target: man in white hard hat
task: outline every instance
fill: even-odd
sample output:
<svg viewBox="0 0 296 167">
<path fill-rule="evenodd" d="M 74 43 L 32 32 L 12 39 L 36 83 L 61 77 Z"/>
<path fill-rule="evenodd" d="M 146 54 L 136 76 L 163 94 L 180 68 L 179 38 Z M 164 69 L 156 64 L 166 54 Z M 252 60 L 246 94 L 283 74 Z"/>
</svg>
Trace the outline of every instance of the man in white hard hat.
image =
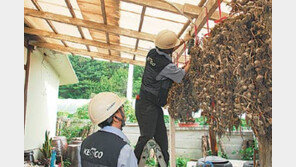
<svg viewBox="0 0 296 167">
<path fill-rule="evenodd" d="M 137 97 L 136 104 L 136 117 L 139 125 L 140 131 L 140 136 L 136 145 L 135 150 L 135 154 L 139 162 L 142 151 L 148 140 L 154 138 L 160 147 L 165 160 L 167 165 L 169 160 L 168 145 L 167 131 L 165 126 L 162 107 L 166 105 L 167 101 L 168 92 L 173 82 L 180 83 L 182 80 L 185 74 L 189 69 L 190 66 L 188 62 L 183 68 L 178 68 L 172 61 L 172 54 L 175 49 L 186 41 L 192 38 L 189 34 L 189 31 L 185 36 L 184 40 L 180 41 L 175 33 L 169 30 L 163 30 L 158 33 L 155 40 L 155 48 L 149 51 L 146 59 L 146 63 L 142 79 L 140 93 Z"/>
<path fill-rule="evenodd" d="M 81 163 L 82 167 L 137 167 L 137 160 L 127 138 L 122 131 L 122 128 L 125 124 L 125 116 L 123 106 L 125 99 L 122 99 L 115 94 L 110 92 L 105 92 L 97 94 L 90 102 L 88 109 L 90 119 L 94 124 L 99 126 L 102 129 L 87 137 L 83 142 L 81 146 L 80 157 L 81 155 Z"/>
</svg>

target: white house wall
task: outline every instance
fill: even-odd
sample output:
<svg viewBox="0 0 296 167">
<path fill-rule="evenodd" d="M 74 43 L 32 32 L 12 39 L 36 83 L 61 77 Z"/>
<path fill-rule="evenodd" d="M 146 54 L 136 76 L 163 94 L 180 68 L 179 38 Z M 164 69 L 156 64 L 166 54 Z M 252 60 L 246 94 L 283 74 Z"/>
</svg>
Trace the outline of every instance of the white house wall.
<svg viewBox="0 0 296 167">
<path fill-rule="evenodd" d="M 29 78 L 27 104 L 26 122 L 25 131 L 24 146 L 25 150 L 30 149 L 37 149 L 41 147 L 44 140 L 44 135 L 46 130 L 50 131 L 50 136 L 54 136 L 55 132 L 56 120 L 56 115 L 58 95 L 59 83 L 59 78 L 56 72 L 48 62 L 44 59 L 44 55 L 36 49 L 31 55 L 31 61 Z"/>
</svg>

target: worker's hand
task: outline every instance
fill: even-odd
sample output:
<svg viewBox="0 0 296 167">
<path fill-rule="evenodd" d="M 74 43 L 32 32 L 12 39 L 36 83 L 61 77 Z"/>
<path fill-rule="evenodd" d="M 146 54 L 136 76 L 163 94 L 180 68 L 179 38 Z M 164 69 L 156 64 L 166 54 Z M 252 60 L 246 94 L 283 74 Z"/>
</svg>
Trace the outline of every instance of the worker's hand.
<svg viewBox="0 0 296 167">
<path fill-rule="evenodd" d="M 186 33 L 183 40 L 186 42 L 187 41 L 188 41 L 193 38 L 190 33 L 190 29 L 189 28 L 186 32 Z"/>
<path fill-rule="evenodd" d="M 185 61 L 184 69 L 186 73 L 189 71 L 190 65 L 190 60 L 186 62 Z"/>
</svg>

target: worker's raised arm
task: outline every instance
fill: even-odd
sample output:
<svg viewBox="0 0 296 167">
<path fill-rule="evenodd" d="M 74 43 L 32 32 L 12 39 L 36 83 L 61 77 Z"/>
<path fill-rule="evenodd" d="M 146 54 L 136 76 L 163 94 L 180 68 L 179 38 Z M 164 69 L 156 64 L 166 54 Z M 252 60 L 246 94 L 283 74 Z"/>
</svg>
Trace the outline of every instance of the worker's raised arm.
<svg viewBox="0 0 296 167">
<path fill-rule="evenodd" d="M 177 83 L 181 83 L 182 80 L 185 75 L 185 69 L 179 68 L 175 65 L 175 64 L 171 63 L 169 64 L 157 75 L 156 80 L 163 80 L 167 78 L 171 79 L 172 80 Z"/>
</svg>

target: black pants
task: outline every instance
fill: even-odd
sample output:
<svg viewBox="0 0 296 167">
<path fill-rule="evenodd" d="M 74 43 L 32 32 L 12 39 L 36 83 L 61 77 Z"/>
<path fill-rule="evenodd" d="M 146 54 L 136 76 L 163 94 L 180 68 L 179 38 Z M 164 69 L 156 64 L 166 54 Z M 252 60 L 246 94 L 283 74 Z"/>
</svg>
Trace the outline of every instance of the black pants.
<svg viewBox="0 0 296 167">
<path fill-rule="evenodd" d="M 136 105 L 135 112 L 137 120 L 139 125 L 140 131 L 140 136 L 137 143 L 134 151 L 139 163 L 142 151 L 147 142 L 148 141 L 154 137 L 155 140 L 161 148 L 164 159 L 167 165 L 169 160 L 168 145 L 168 140 L 166 127 L 165 127 L 163 111 L 161 107 L 148 100 L 141 98 L 140 100 L 136 100 Z"/>
</svg>

